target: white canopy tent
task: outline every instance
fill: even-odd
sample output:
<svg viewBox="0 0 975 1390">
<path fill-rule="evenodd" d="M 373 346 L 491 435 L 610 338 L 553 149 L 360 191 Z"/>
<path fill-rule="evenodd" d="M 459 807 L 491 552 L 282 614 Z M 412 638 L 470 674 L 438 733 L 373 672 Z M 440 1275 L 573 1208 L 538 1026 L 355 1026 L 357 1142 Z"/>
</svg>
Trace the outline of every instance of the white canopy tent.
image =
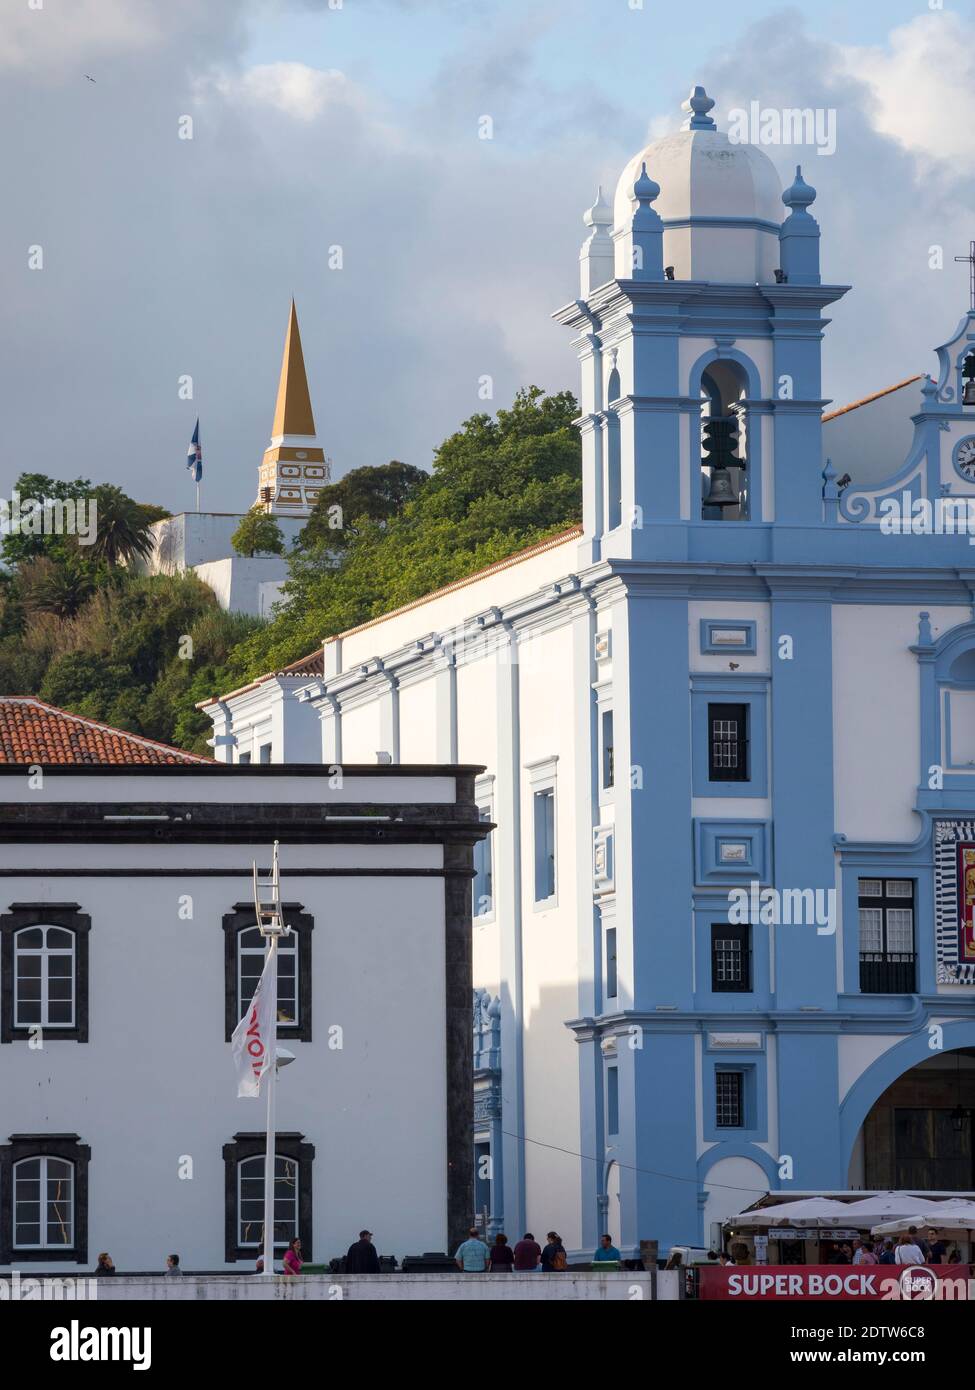
<svg viewBox="0 0 975 1390">
<path fill-rule="evenodd" d="M 735 1229 L 748 1228 L 763 1230 L 776 1226 L 793 1227 L 817 1227 L 835 1228 L 849 1226 L 849 1206 L 832 1198 L 812 1197 L 742 1212 L 723 1223 Z"/>
<path fill-rule="evenodd" d="M 900 1191 L 888 1191 L 846 1205 L 850 1225 L 867 1229 L 873 1223 L 903 1219 L 907 1225 L 916 1224 L 927 1214 L 944 1207 L 945 1203 Z"/>
<path fill-rule="evenodd" d="M 960 1199 L 955 1201 L 935 1202 L 929 1203 L 930 1210 L 920 1218 L 902 1218 L 885 1220 L 872 1228 L 872 1234 L 881 1236 L 905 1233 L 912 1224 L 919 1233 L 926 1234 L 934 1231 L 957 1234 L 975 1232 L 975 1202 Z"/>
</svg>

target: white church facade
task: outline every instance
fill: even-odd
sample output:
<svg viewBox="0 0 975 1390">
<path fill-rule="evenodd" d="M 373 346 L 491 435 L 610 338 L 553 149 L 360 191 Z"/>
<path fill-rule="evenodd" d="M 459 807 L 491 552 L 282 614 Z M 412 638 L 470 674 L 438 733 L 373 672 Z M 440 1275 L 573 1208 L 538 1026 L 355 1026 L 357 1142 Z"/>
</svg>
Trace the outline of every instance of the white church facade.
<svg viewBox="0 0 975 1390">
<path fill-rule="evenodd" d="M 696 87 L 681 131 L 642 149 L 624 169 L 611 207 L 601 196 L 587 214 L 579 294 L 555 315 L 572 334 L 582 373 L 583 525 L 334 639 L 294 668 L 207 702 L 218 758 L 231 763 L 260 744 L 275 763 L 315 747 L 323 763 L 482 763 L 475 802 L 494 828 L 476 855 L 474 890 L 474 1210 L 487 1210 L 489 1230 L 558 1229 L 574 1255 L 592 1250 L 605 1229 L 628 1256 L 642 1239 L 708 1244 L 715 1224 L 771 1190 L 975 1190 L 975 569 L 968 534 L 937 519 L 975 512 L 975 307 L 937 354 L 937 373 L 898 387 L 898 409 L 911 397 L 910 425 L 887 481 L 859 465 L 858 411 L 840 412 L 824 426 L 820 360 L 828 310 L 850 287 L 822 283 L 813 190 L 799 172 L 784 193 L 770 160 L 718 131 L 708 95 Z"/>
</svg>

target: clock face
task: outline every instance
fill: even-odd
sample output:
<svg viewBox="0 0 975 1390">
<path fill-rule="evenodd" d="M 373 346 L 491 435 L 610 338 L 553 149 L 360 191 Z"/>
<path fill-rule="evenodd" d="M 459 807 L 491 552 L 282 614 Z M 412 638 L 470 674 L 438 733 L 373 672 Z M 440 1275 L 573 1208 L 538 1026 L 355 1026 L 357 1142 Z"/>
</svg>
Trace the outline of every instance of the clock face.
<svg viewBox="0 0 975 1390">
<path fill-rule="evenodd" d="M 957 470 L 965 477 L 971 481 L 975 481 L 975 437 L 968 437 L 961 441 L 955 452 L 955 462 Z"/>
</svg>

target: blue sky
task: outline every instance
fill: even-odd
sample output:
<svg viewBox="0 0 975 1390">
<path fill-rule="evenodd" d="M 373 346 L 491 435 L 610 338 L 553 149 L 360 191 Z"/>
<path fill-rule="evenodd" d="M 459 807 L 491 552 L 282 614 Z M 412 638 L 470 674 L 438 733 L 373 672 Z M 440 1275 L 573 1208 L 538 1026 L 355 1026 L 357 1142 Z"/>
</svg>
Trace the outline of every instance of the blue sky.
<svg viewBox="0 0 975 1390">
<path fill-rule="evenodd" d="M 624 0 L 346 0 L 339 11 L 313 0 L 48 0 L 40 12 L 17 3 L 0 7 L 0 121 L 7 132 L 0 265 L 6 328 L 0 335 L 0 376 L 6 387 L 0 494 L 24 469 L 117 482 L 139 497 L 178 509 L 194 503 L 182 461 L 198 413 L 204 450 L 204 507 L 241 512 L 255 499 L 258 464 L 268 439 L 289 300 L 295 294 L 319 434 L 337 472 L 394 458 L 429 468 L 435 447 L 473 413 L 507 404 L 518 387 L 579 388 L 574 349 L 550 314 L 576 294 L 583 214 L 600 180 L 611 190 L 628 158 L 654 133 L 676 127 L 688 88 L 702 81 L 716 98 L 719 127 L 736 104 L 835 108 L 839 143 L 831 159 L 800 150 L 822 228 L 824 275 L 854 288 L 836 309 L 824 346 L 824 393 L 840 404 L 933 366 L 932 347 L 950 336 L 967 302 L 966 270 L 951 262 L 975 234 L 975 32 L 968 3 L 933 11 L 924 0 L 772 4 L 646 0 L 641 11 Z M 767 148 L 782 177 L 792 179 L 796 150 Z M 44 246 L 44 272 L 28 271 L 26 247 Z M 476 138 L 481 114 L 495 119 L 495 139 Z M 341 274 L 327 267 L 328 247 L 344 248 Z M 190 114 L 194 139 L 177 139 L 177 121 Z M 944 270 L 930 269 L 930 246 L 943 246 Z M 493 402 L 477 394 L 485 374 L 494 380 Z M 181 377 L 193 377 L 193 399 L 177 395 Z"/>
<path fill-rule="evenodd" d="M 380 88 L 390 103 L 415 101 L 454 51 L 478 44 L 499 22 L 510 23 L 531 14 L 538 26 L 533 66 L 545 80 L 599 92 L 637 112 L 655 105 L 655 93 L 688 85 L 686 76 L 749 25 L 785 7 L 754 0 L 699 0 L 681 5 L 645 0 L 642 10 L 630 9 L 628 0 L 466 0 L 409 4 L 386 0 L 344 0 L 341 10 L 328 10 L 326 0 L 316 0 L 304 9 L 255 18 L 247 48 L 247 60 L 258 64 L 300 59 L 319 67 L 339 67 L 357 82 Z M 810 35 L 842 43 L 871 44 L 882 42 L 891 28 L 915 17 L 925 6 L 922 0 L 824 0 L 793 7 Z"/>
</svg>

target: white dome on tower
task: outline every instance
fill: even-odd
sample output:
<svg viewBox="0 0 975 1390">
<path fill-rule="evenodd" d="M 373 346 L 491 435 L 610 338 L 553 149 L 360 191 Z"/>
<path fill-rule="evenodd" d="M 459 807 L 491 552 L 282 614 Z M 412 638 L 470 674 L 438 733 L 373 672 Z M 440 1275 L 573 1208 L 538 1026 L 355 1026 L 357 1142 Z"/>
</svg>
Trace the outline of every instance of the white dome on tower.
<svg viewBox="0 0 975 1390">
<path fill-rule="evenodd" d="M 628 230 L 634 209 L 633 186 L 644 163 L 651 178 L 661 186 L 653 207 L 664 222 L 664 264 L 674 266 L 675 279 L 738 283 L 772 283 L 779 260 L 778 231 L 784 216 L 781 181 L 773 164 L 757 145 L 733 142 L 718 129 L 708 113 L 715 104 L 702 87 L 695 87 L 683 107 L 691 114 L 681 130 L 649 144 L 630 159 L 619 179 L 614 200 L 614 224 L 617 235 Z"/>
</svg>

